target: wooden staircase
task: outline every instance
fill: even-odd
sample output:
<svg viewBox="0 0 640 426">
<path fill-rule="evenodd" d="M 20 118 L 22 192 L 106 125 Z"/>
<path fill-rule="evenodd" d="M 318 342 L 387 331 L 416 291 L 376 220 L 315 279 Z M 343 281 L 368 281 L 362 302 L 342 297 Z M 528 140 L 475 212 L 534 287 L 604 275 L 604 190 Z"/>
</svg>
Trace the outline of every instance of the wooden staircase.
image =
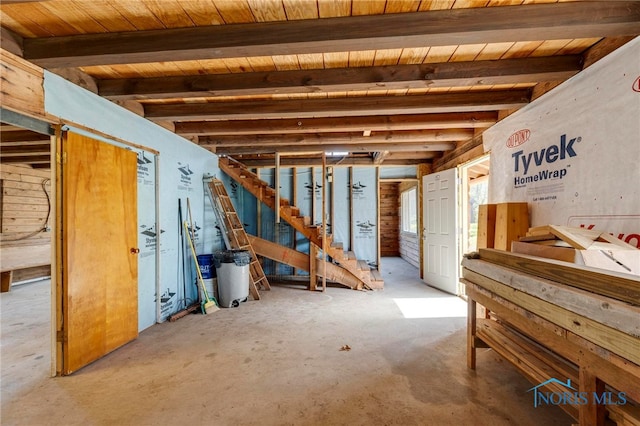
<svg viewBox="0 0 640 426">
<path fill-rule="evenodd" d="M 324 250 L 328 256 L 332 258 L 334 262 L 352 274 L 360 280 L 360 284 L 351 288 L 361 289 L 365 287 L 371 289 L 382 289 L 384 284 L 381 276 L 377 270 L 372 270 L 365 261 L 357 259 L 355 254 L 351 251 L 345 252 L 341 243 L 334 242 L 331 235 L 326 235 L 327 247 L 323 247 L 322 227 L 312 224 L 309 217 L 301 215 L 299 208 L 291 205 L 287 199 L 280 198 L 278 204 L 276 200 L 276 191 L 240 162 L 228 157 L 219 157 L 219 168 L 240 184 L 262 202 L 273 210 L 279 205 L 280 217 L 308 239 L 313 244 Z"/>
</svg>

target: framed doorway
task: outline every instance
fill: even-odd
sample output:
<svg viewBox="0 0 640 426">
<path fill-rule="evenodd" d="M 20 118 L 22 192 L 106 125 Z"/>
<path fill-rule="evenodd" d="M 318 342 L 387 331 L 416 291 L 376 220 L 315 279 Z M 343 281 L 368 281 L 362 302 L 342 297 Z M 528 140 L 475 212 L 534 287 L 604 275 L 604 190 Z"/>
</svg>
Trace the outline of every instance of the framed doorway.
<svg viewBox="0 0 640 426">
<path fill-rule="evenodd" d="M 460 252 L 460 260 L 465 253 L 473 252 L 477 250 L 478 211 L 479 205 L 488 203 L 488 189 L 490 165 L 490 153 L 478 158 L 460 166 L 460 217 L 459 215 L 461 233 L 459 246 Z M 460 284 L 459 294 L 464 296 L 465 292 L 464 285 Z"/>
</svg>

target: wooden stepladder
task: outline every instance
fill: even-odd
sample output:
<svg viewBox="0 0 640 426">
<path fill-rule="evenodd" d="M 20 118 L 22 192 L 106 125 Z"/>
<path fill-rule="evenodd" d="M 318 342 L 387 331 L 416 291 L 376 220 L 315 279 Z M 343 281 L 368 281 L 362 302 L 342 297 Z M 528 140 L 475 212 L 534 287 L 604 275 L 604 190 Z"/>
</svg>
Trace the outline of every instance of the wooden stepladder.
<svg viewBox="0 0 640 426">
<path fill-rule="evenodd" d="M 258 289 L 270 290 L 270 285 L 260 264 L 241 221 L 226 190 L 222 181 L 218 179 L 212 179 L 206 186 L 215 213 L 218 220 L 227 249 L 236 249 L 247 250 L 250 254 L 251 259 L 250 264 L 250 280 L 249 287 L 252 297 L 256 300 L 260 299 Z"/>
</svg>

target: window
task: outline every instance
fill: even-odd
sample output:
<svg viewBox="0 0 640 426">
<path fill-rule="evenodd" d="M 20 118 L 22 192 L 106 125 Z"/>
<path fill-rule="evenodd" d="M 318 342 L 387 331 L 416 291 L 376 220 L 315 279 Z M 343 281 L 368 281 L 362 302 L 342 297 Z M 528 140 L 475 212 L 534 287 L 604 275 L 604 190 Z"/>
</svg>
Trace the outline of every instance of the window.
<svg viewBox="0 0 640 426">
<path fill-rule="evenodd" d="M 402 231 L 404 232 L 417 234 L 417 191 L 415 187 L 401 193 L 401 213 Z"/>
</svg>

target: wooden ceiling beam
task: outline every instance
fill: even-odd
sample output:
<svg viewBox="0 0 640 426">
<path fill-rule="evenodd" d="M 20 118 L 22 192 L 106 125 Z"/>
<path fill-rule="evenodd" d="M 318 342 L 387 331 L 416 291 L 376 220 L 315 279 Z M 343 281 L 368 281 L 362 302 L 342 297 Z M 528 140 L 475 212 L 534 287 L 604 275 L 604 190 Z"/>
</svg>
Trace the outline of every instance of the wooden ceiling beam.
<svg viewBox="0 0 640 426">
<path fill-rule="evenodd" d="M 434 158 L 434 152 L 430 151 L 392 151 L 386 156 L 385 161 L 389 160 L 402 159 L 407 159 L 428 158 Z"/>
<path fill-rule="evenodd" d="M 305 167 L 322 166 L 323 162 L 320 153 L 315 156 L 288 158 L 281 158 L 280 165 L 283 167 Z M 373 160 L 370 158 L 354 157 L 326 157 L 326 166 L 353 166 L 358 165 L 362 166 L 369 165 L 373 165 Z M 247 159 L 235 157 L 241 162 L 248 167 L 263 168 L 275 168 L 274 161 L 273 159 L 265 159 L 253 158 Z"/>
<path fill-rule="evenodd" d="M 326 165 L 334 167 L 365 166 L 375 166 L 373 158 L 369 157 L 366 158 L 346 156 L 348 157 L 326 157 Z M 322 160 L 319 154 L 317 156 L 286 158 L 281 158 L 281 167 L 307 167 L 322 166 Z M 251 158 L 247 159 L 235 157 L 248 167 L 255 168 L 275 168 L 273 159 L 267 159 Z M 415 158 L 413 159 L 386 159 L 382 165 L 393 165 L 397 166 L 406 165 L 413 165 L 432 162 L 427 158 Z"/>
<path fill-rule="evenodd" d="M 580 54 L 570 56 L 540 57 L 479 61 L 455 62 L 369 67 L 278 71 L 143 78 L 103 79 L 98 82 L 98 92 L 101 96 L 116 100 L 134 100 L 226 96 L 289 94 L 296 93 L 336 92 L 352 90 L 362 91 L 416 89 L 444 87 L 468 87 L 482 85 L 533 83 L 547 81 L 564 81 L 582 70 Z"/>
<path fill-rule="evenodd" d="M 385 159 L 389 157 L 390 152 L 388 151 L 378 151 L 373 154 L 373 164 L 375 165 L 379 165 L 383 163 Z"/>
<path fill-rule="evenodd" d="M 355 153 L 362 152 L 372 152 L 388 150 L 391 151 L 448 151 L 456 148 L 456 143 L 436 142 L 424 142 L 420 143 L 390 143 L 386 144 L 382 143 L 378 144 L 374 143 L 370 144 L 363 143 L 355 144 L 328 144 L 306 145 L 270 146 L 261 145 L 227 146 L 218 146 L 214 145 L 200 144 L 203 147 L 219 154 L 231 155 L 246 154 L 264 154 L 277 152 L 282 153 L 347 152 Z"/>
<path fill-rule="evenodd" d="M 25 39 L 13 31 L 12 31 L 4 27 L 0 27 L 0 44 L 3 50 L 5 50 L 17 56 L 23 56 L 23 40 Z M 4 5 L 6 2 L 3 2 Z"/>
<path fill-rule="evenodd" d="M 456 93 L 438 93 L 422 95 L 379 97 L 361 97 L 318 99 L 220 102 L 175 104 L 145 104 L 145 117 L 154 120 L 186 121 L 191 120 L 223 120 L 247 118 L 301 118 L 404 114 L 412 114 L 489 111 L 518 108 L 528 104 L 530 97 L 530 90 L 500 90 L 496 91 L 475 91 Z"/>
<path fill-rule="evenodd" d="M 562 3 L 442 10 L 419 12 L 241 24 L 235 24 L 113 33 L 85 34 L 68 36 L 24 39 L 24 58 L 45 68 L 208 59 L 354 51 L 418 47 L 522 41 L 600 37 L 640 34 L 640 1 L 591 1 Z"/>
<path fill-rule="evenodd" d="M 331 144 L 342 144 L 346 145 L 355 144 L 378 144 L 411 143 L 443 142 L 464 141 L 471 139 L 474 134 L 473 129 L 447 129 L 445 130 L 433 130 L 398 132 L 384 132 L 374 133 L 368 136 L 352 133 L 333 133 L 290 135 L 264 135 L 200 136 L 197 142 L 201 145 L 221 147 L 239 147 L 248 145 L 255 146 L 293 146 Z"/>
<path fill-rule="evenodd" d="M 289 134 L 362 131 L 366 130 L 375 131 L 418 130 L 461 128 L 488 128 L 497 122 L 498 113 L 489 111 L 485 112 L 429 114 L 409 115 L 346 117 L 337 120 L 333 118 L 279 119 L 206 121 L 193 121 L 175 122 L 176 133 L 184 137 L 204 135 L 241 135 L 264 134 Z"/>
</svg>

